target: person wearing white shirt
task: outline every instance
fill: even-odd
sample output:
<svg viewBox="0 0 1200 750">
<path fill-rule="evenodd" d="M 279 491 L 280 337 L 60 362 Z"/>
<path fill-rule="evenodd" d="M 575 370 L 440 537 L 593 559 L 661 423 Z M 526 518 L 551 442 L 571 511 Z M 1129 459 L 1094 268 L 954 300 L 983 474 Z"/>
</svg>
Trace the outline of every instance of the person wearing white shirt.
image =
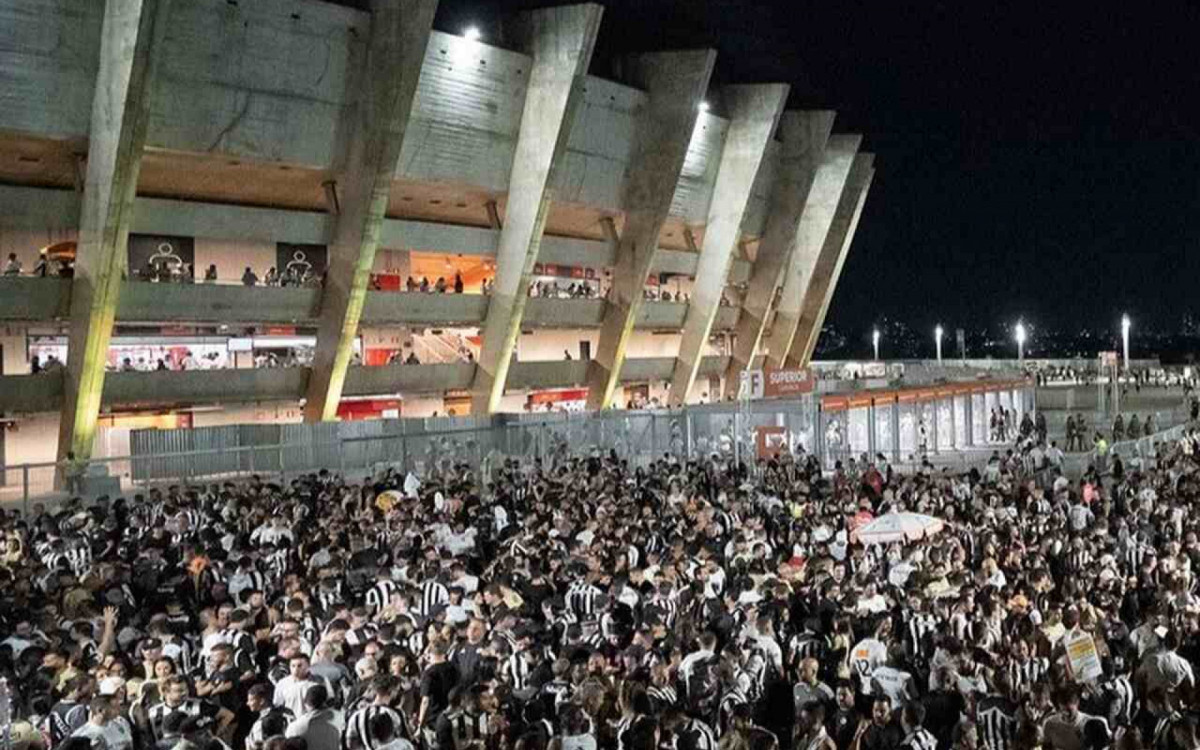
<svg viewBox="0 0 1200 750">
<path fill-rule="evenodd" d="M 858 675 L 860 682 L 860 692 L 865 695 L 872 695 L 872 688 L 871 679 L 876 669 L 886 663 L 888 655 L 887 645 L 877 637 L 869 637 L 861 641 L 850 650 L 848 660 L 852 673 Z"/>
<path fill-rule="evenodd" d="M 309 658 L 300 653 L 292 657 L 289 662 L 289 675 L 279 680 L 275 687 L 273 701 L 274 705 L 287 708 L 296 716 L 301 716 L 306 712 L 305 701 L 305 695 L 310 687 L 320 684 L 325 685 L 325 681 L 317 678 L 311 673 Z"/>
<path fill-rule="evenodd" d="M 1068 516 L 1072 530 L 1077 533 L 1085 530 L 1090 526 L 1094 519 L 1094 514 L 1087 506 L 1080 502 L 1072 505 L 1068 511 Z"/>
<path fill-rule="evenodd" d="M 1045 451 L 1045 457 L 1049 466 L 1056 468 L 1061 467 L 1065 457 L 1063 452 L 1057 445 L 1057 441 L 1052 441 L 1049 448 Z"/>
<path fill-rule="evenodd" d="M 911 673 L 887 665 L 883 665 L 876 668 L 872 673 L 870 681 L 872 694 L 887 696 L 891 703 L 893 710 L 900 710 L 908 700 L 917 698 L 917 690 Z"/>
<path fill-rule="evenodd" d="M 700 638 L 700 648 L 684 657 L 679 666 L 679 674 L 683 679 L 686 690 L 689 683 L 693 669 L 701 662 L 714 656 L 717 643 L 715 635 L 707 631 Z"/>
</svg>

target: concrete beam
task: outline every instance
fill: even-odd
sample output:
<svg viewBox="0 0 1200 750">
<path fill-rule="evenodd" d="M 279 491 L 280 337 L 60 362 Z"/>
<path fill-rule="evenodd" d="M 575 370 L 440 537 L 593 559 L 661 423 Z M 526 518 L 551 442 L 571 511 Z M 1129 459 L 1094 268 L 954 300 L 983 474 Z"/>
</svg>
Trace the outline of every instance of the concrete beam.
<svg viewBox="0 0 1200 750">
<path fill-rule="evenodd" d="M 72 294 L 69 342 L 71 353 L 67 363 L 58 446 L 60 459 L 72 451 L 79 459 L 90 456 L 101 403 L 108 352 L 126 260 L 126 246 L 150 113 L 150 94 L 167 25 L 171 0 L 106 0 L 104 12 L 102 39 L 91 114 L 86 180 L 82 200 L 78 248 Z"/>
<path fill-rule="evenodd" d="M 861 135 L 834 135 L 829 138 L 802 216 L 800 226 L 784 277 L 783 287 L 775 304 L 776 311 L 768 342 L 767 361 L 772 368 L 783 368 L 797 328 L 803 300 L 815 266 L 829 230 L 854 157 L 861 143 Z"/>
<path fill-rule="evenodd" d="M 627 346 L 644 299 L 643 290 L 653 265 L 658 239 L 669 212 L 691 137 L 698 124 L 699 107 L 706 93 L 716 57 L 714 50 L 669 52 L 639 56 L 632 63 L 635 81 L 649 96 L 640 127 L 637 147 L 626 187 L 624 203 L 627 208 L 622 235 L 616 241 L 617 248 L 608 303 L 606 307 L 595 357 L 588 365 L 588 409 L 608 408 L 618 384 Z"/>
<path fill-rule="evenodd" d="M 769 313 L 790 258 L 813 182 L 832 128 L 835 113 L 831 111 L 784 112 L 780 126 L 781 147 L 777 178 L 772 190 L 764 234 L 759 243 L 738 322 L 729 370 L 725 374 L 724 392 L 727 397 L 736 395 L 741 372 L 749 368 L 755 356 L 766 328 Z"/>
<path fill-rule="evenodd" d="M 790 87 L 782 84 L 728 86 L 722 93 L 723 102 L 731 121 L 723 147 L 707 221 L 691 299 L 669 393 L 669 406 L 682 406 L 695 380 L 703 352 L 718 311 L 756 177 L 785 105 Z"/>
<path fill-rule="evenodd" d="M 519 25 L 533 59 L 510 178 L 505 218 L 497 250 L 497 271 L 487 316 L 482 330 L 483 344 L 472 389 L 472 414 L 489 414 L 495 411 L 501 399 L 519 332 L 534 265 L 537 259 L 551 198 L 549 187 L 562 161 L 575 109 L 579 104 L 603 10 L 600 5 L 584 4 L 538 10 L 522 15 Z"/>
<path fill-rule="evenodd" d="M 350 132 L 346 164 L 338 183 L 342 191 L 329 254 L 330 261 L 323 296 L 312 374 L 308 382 L 305 409 L 306 422 L 335 420 L 366 297 L 396 164 L 410 115 L 438 0 L 374 0 L 368 47 L 360 74 L 361 93 Z"/>
<path fill-rule="evenodd" d="M 804 298 L 799 325 L 788 358 L 788 366 L 807 367 L 817 343 L 830 302 L 855 233 L 874 174 L 874 154 L 864 153 L 855 157 L 835 212 L 833 221 Z"/>
</svg>

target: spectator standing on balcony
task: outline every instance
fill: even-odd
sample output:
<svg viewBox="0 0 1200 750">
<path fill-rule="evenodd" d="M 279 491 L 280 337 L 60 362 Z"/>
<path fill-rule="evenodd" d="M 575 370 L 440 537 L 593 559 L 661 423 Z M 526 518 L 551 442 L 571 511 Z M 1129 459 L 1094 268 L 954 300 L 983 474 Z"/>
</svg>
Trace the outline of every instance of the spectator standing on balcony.
<svg viewBox="0 0 1200 750">
<path fill-rule="evenodd" d="M 463 280 L 460 273 L 456 272 L 454 282 L 454 292 L 457 294 L 462 294 L 464 290 L 464 285 Z"/>
<path fill-rule="evenodd" d="M 564 350 L 564 361 L 571 361 L 573 358 L 569 351 L 568 350 Z"/>
<path fill-rule="evenodd" d="M 3 275 L 8 276 L 16 276 L 21 274 L 22 270 L 22 266 L 15 253 L 10 253 L 3 270 Z"/>
<path fill-rule="evenodd" d="M 46 277 L 48 273 L 48 261 L 46 251 L 42 250 L 39 255 L 39 259 L 33 270 L 32 275 L 36 277 Z"/>
<path fill-rule="evenodd" d="M 64 259 L 59 261 L 58 277 L 63 278 L 74 278 L 74 269 L 73 262 L 69 260 Z"/>
<path fill-rule="evenodd" d="M 420 283 L 419 288 L 420 293 L 428 293 L 430 290 L 430 283 L 427 277 L 423 277 Z"/>
<path fill-rule="evenodd" d="M 271 267 L 267 273 L 264 282 L 265 286 L 281 286 L 281 278 L 279 273 L 275 267 Z"/>
<path fill-rule="evenodd" d="M 246 267 L 242 277 L 242 282 L 244 286 L 251 287 L 256 286 L 258 282 L 258 278 L 257 276 L 250 267 Z"/>
<path fill-rule="evenodd" d="M 435 284 L 435 289 L 436 293 L 441 294 L 445 294 L 447 287 L 446 281 L 444 277 L 439 277 Z"/>
<path fill-rule="evenodd" d="M 216 283 L 218 279 L 218 273 L 215 264 L 211 264 L 206 271 L 204 279 L 205 283 Z"/>
<path fill-rule="evenodd" d="M 418 284 L 414 278 L 410 275 L 407 279 L 406 284 L 406 290 L 409 292 L 414 292 L 418 291 Z"/>
</svg>

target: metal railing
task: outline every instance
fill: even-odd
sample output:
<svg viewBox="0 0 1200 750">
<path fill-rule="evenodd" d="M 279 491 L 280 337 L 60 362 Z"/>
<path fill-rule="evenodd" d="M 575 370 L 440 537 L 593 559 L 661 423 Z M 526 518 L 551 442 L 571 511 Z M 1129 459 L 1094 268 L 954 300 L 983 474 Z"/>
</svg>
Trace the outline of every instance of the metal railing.
<svg viewBox="0 0 1200 750">
<path fill-rule="evenodd" d="M 479 470 L 498 465 L 504 458 L 538 459 L 551 464 L 586 450 L 613 452 L 637 466 L 668 453 L 683 459 L 712 453 L 748 456 L 754 449 L 754 426 L 759 423 L 789 424 L 789 419 L 812 417 L 811 399 L 807 404 L 776 402 L 747 414 L 732 405 L 646 412 L 624 411 L 605 414 L 529 415 L 504 420 L 476 419 L 387 420 L 316 425 L 255 425 L 203 430 L 145 431 L 131 435 L 131 455 L 69 465 L 49 462 L 11 466 L 0 470 L 0 504 L 17 505 L 27 510 L 36 502 L 61 500 L 73 495 L 91 496 L 135 492 L 153 486 L 217 482 L 254 475 L 285 483 L 301 474 L 327 469 L 351 476 L 370 475 L 389 468 L 421 475 L 435 462 L 452 461 Z M 365 434 L 355 426 L 400 430 L 392 434 Z M 171 446 L 201 446 L 183 450 L 170 450 Z"/>
</svg>

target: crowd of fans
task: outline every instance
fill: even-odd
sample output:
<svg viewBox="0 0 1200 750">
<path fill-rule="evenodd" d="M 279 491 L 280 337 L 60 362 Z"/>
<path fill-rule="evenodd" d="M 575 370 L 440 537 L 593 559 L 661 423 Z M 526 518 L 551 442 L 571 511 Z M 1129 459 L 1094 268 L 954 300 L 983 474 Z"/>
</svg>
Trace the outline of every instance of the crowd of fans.
<svg viewBox="0 0 1200 750">
<path fill-rule="evenodd" d="M 721 457 L 685 462 L 668 455 L 637 469 L 612 454 L 566 455 L 528 463 L 489 458 L 478 471 L 449 459 L 432 461 L 421 479 L 389 471 L 361 484 L 324 472 L 279 485 L 259 480 L 170 489 L 4 518 L 0 554 L 0 671 L 11 693 L 16 747 L 86 750 L 265 748 L 276 750 L 534 749 L 709 750 L 716 748 L 877 749 L 1198 748 L 1194 660 L 1200 657 L 1200 601 L 1194 592 L 1200 552 L 1196 514 L 1200 433 L 1191 433 L 1119 478 L 1101 479 L 1091 470 L 1076 484 L 1058 474 L 1043 487 L 1017 476 L 1013 465 L 959 475 L 925 469 L 904 476 L 868 459 L 827 472 L 802 452 L 746 466 Z M 863 524 L 892 511 L 922 512 L 944 520 L 941 533 L 883 546 L 854 541 Z M 1094 671 L 1080 672 L 1079 643 L 1094 643 Z"/>
</svg>

